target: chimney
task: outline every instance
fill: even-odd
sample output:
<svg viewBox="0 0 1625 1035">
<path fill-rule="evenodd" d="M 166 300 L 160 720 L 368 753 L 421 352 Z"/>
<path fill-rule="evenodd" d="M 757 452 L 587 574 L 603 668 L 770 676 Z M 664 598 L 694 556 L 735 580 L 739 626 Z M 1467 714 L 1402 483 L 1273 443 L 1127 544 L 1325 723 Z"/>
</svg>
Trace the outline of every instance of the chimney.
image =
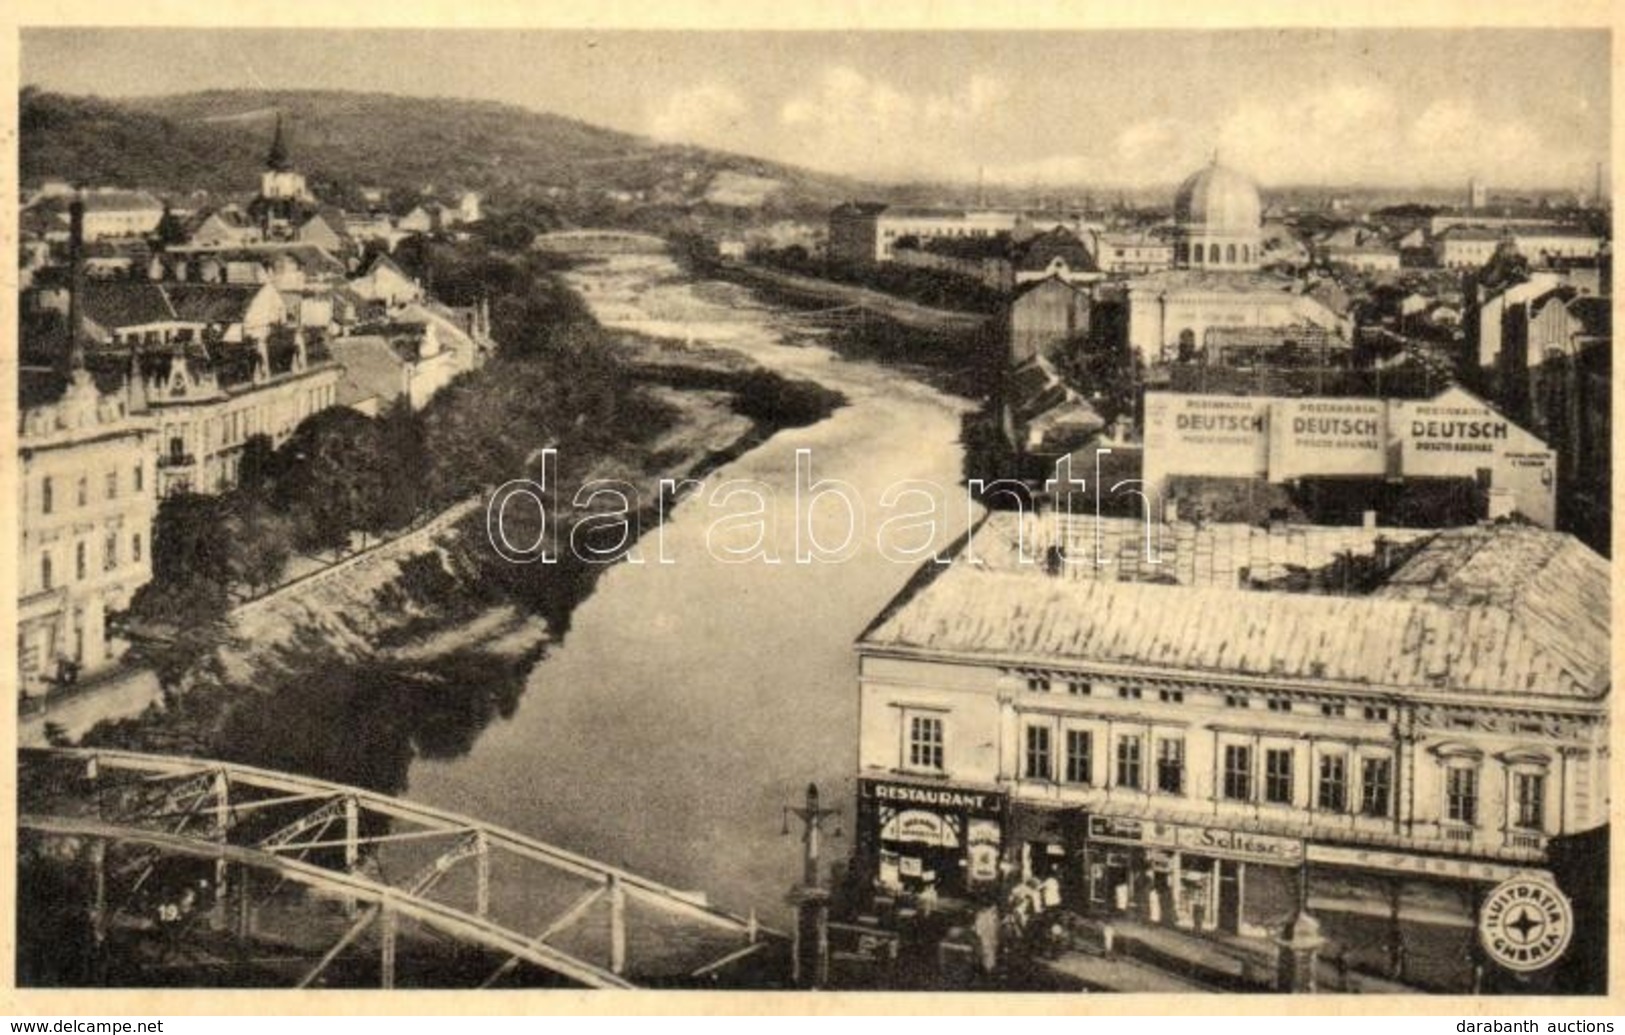
<svg viewBox="0 0 1625 1035">
<path fill-rule="evenodd" d="M 129 361 L 126 384 L 126 410 L 130 415 L 146 412 L 148 408 L 145 381 L 140 367 L 138 347 L 134 341 L 130 342 Z"/>
<path fill-rule="evenodd" d="M 68 332 L 69 339 L 65 359 L 66 372 L 70 374 L 84 369 L 84 358 L 81 334 L 80 297 L 82 269 L 84 202 L 81 194 L 76 194 L 70 205 Z"/>
</svg>

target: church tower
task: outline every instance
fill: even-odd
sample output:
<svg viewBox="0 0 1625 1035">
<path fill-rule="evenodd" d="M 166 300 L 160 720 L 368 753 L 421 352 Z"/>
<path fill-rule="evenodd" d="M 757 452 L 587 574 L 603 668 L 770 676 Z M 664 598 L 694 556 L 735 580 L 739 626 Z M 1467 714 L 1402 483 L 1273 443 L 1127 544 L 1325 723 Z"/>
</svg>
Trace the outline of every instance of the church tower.
<svg viewBox="0 0 1625 1035">
<path fill-rule="evenodd" d="M 281 112 L 277 116 L 274 136 L 266 160 L 266 168 L 262 175 L 260 197 L 266 201 L 311 201 L 304 175 L 294 170 L 286 140 Z"/>
</svg>

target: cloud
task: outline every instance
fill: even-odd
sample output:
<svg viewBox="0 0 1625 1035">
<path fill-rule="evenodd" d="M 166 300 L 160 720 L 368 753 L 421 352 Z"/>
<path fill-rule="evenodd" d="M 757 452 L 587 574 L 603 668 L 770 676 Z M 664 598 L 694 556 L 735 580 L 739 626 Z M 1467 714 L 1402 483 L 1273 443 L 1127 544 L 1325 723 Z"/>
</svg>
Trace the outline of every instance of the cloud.
<svg viewBox="0 0 1625 1035">
<path fill-rule="evenodd" d="M 750 110 L 749 104 L 739 92 L 723 84 L 708 83 L 677 91 L 669 95 L 649 112 L 647 123 L 651 135 L 659 139 L 677 142 L 728 146 L 733 142 Z"/>
<path fill-rule="evenodd" d="M 1216 148 L 1223 161 L 1269 186 L 1366 183 L 1376 185 L 1448 185 L 1475 176 L 1491 184 L 1510 187 L 1531 179 L 1546 184 L 1583 183 L 1588 172 L 1587 141 L 1551 137 L 1527 118 L 1487 112 L 1471 97 L 1439 97 L 1417 111 L 1387 85 L 1361 82 L 1333 82 L 1293 95 L 1272 94 L 1243 97 L 1211 122 L 1190 117 L 1159 116 L 1131 123 L 1093 149 L 1072 151 L 988 168 L 988 179 L 1019 185 L 1129 185 L 1173 182 L 1201 165 Z"/>
<path fill-rule="evenodd" d="M 916 94 L 845 65 L 826 68 L 811 88 L 785 99 L 778 114 L 781 132 L 791 160 L 861 175 L 934 178 L 974 176 L 979 154 L 978 142 L 1006 106 L 1011 94 L 1003 82 L 993 77 L 974 73 L 951 92 Z"/>
</svg>

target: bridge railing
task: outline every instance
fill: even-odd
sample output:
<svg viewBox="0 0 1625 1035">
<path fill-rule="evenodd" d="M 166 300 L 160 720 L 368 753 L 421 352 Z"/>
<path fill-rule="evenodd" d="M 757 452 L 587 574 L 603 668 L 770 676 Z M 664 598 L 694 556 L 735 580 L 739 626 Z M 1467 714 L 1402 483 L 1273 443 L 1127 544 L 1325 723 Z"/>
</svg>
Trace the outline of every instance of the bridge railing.
<svg viewBox="0 0 1625 1035">
<path fill-rule="evenodd" d="M 121 872 L 148 874 L 163 854 L 215 859 L 219 869 L 212 893 L 220 904 L 227 896 L 228 864 L 265 870 L 345 899 L 364 913 L 301 983 L 312 981 L 371 924 L 393 936 L 395 918 L 407 918 L 509 956 L 487 986 L 525 962 L 590 987 L 625 987 L 637 980 L 699 978 L 783 941 L 785 935 L 659 882 L 525 835 L 437 808 L 342 784 L 232 763 L 113 750 L 52 748 L 23 750 L 19 770 L 20 828 L 41 836 L 87 838 L 141 849 Z"/>
</svg>

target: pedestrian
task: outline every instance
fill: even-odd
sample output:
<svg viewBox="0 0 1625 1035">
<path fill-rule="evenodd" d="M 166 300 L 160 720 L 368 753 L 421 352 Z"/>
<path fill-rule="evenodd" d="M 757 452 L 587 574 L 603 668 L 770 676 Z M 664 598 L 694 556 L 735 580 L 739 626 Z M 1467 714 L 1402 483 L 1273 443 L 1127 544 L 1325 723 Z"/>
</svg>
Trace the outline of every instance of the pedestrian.
<svg viewBox="0 0 1625 1035">
<path fill-rule="evenodd" d="M 973 925 L 978 944 L 980 964 L 984 974 L 991 974 L 997 968 L 1000 938 L 1000 920 L 997 908 L 993 905 L 986 905 L 976 913 Z"/>
<path fill-rule="evenodd" d="M 1059 881 L 1053 873 L 1043 880 L 1040 885 L 1041 900 L 1044 907 L 1053 910 L 1061 905 L 1061 894 Z"/>
<path fill-rule="evenodd" d="M 938 894 L 935 882 L 927 882 L 922 888 L 918 896 L 918 903 L 922 916 L 929 918 L 935 913 L 938 903 Z"/>
</svg>

